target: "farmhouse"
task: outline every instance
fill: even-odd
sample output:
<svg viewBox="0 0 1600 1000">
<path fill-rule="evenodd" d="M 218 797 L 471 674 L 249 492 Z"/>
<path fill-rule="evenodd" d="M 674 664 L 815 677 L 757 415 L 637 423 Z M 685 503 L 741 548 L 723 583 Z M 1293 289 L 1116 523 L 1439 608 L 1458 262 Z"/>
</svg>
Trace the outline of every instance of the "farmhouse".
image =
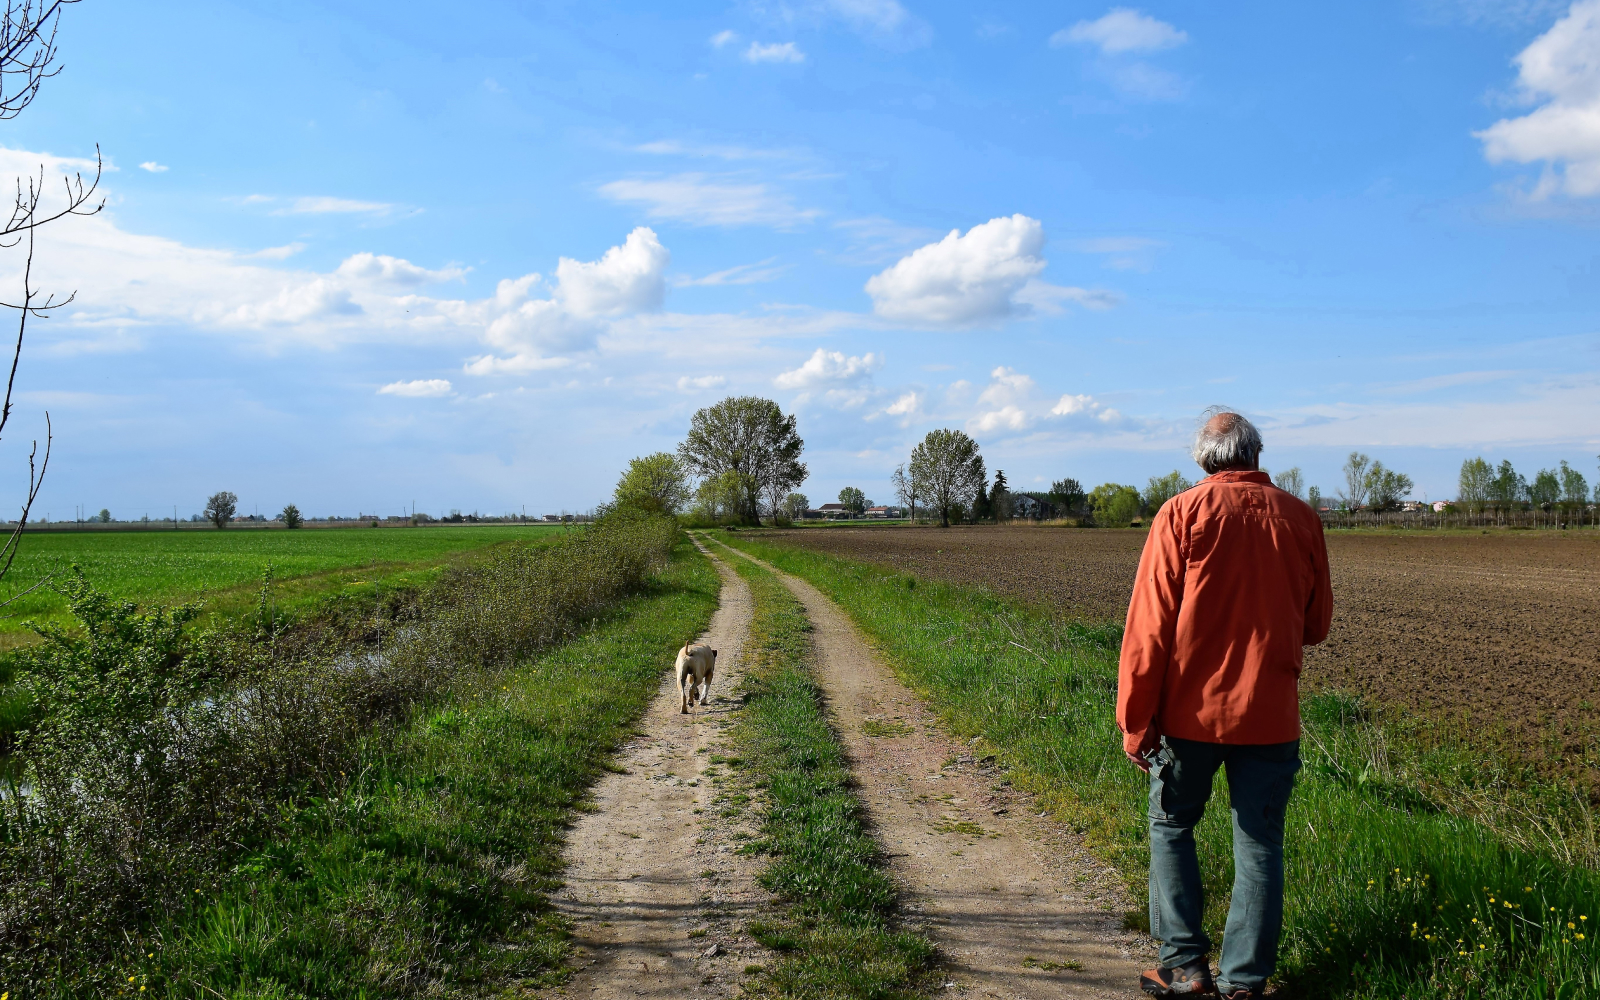
<svg viewBox="0 0 1600 1000">
<path fill-rule="evenodd" d="M 1059 515 L 1054 504 L 1035 496 L 1028 494 L 1016 494 L 1013 498 L 1013 517 L 1018 518 L 1036 520 L 1046 520 L 1053 519 Z"/>
<path fill-rule="evenodd" d="M 868 518 L 887 518 L 895 516 L 892 508 L 880 505 L 867 508 L 863 515 Z"/>
</svg>

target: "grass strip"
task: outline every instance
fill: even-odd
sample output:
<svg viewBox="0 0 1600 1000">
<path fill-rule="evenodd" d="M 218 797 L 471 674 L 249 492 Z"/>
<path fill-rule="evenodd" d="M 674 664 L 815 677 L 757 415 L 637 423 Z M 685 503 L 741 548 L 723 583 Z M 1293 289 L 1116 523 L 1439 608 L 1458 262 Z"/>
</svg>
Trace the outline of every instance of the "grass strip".
<svg viewBox="0 0 1600 1000">
<path fill-rule="evenodd" d="M 778 954 L 775 963 L 747 987 L 753 994 L 794 998 L 859 998 L 881 1000 L 918 996 L 917 981 L 932 960 L 933 948 L 922 935 L 895 928 L 896 887 L 884 867 L 882 851 L 865 828 L 862 807 L 853 792 L 846 753 L 825 719 L 820 692 L 808 668 L 811 625 L 801 605 L 772 574 L 732 554 L 726 559 L 751 587 L 754 607 L 743 683 L 746 701 L 732 735 L 743 756 L 743 774 L 764 790 L 761 839 L 751 845 L 770 857 L 759 882 L 789 904 L 783 920 L 752 925 L 751 935 Z"/>
<path fill-rule="evenodd" d="M 1593 929 L 1600 920 L 1600 874 L 1549 852 L 1510 843 L 1473 819 L 1442 808 L 1377 765 L 1418 751 L 1337 696 L 1306 698 L 1305 766 L 1288 816 L 1286 927 L 1279 970 L 1295 995 L 1399 998 L 1424 994 L 1463 998 L 1574 997 L 1600 992 L 1600 955 Z M 810 582 L 836 601 L 876 644 L 906 683 L 922 694 L 961 736 L 983 735 L 1012 768 L 1013 782 L 1038 794 L 1043 804 L 1084 833 L 1089 846 L 1123 873 L 1132 899 L 1142 898 L 1148 867 L 1143 776 L 1123 762 L 1113 714 L 1119 629 L 1073 626 L 972 588 L 921 580 L 863 563 L 771 543 L 742 532 L 728 542 Z M 1217 940 L 1233 876 L 1226 788 L 1222 780 L 1199 830 L 1210 927 Z"/>
<path fill-rule="evenodd" d="M 213 887 L 197 893 L 185 917 L 131 943 L 119 968 L 91 971 L 61 992 L 139 996 L 138 986 L 161 996 L 263 998 L 455 995 L 550 984 L 565 977 L 566 930 L 547 897 L 558 884 L 564 830 L 574 810 L 654 696 L 662 673 L 684 636 L 704 630 L 717 603 L 718 580 L 708 561 L 684 544 L 665 573 L 641 596 L 627 599 L 585 635 L 523 666 L 482 676 L 415 718 L 402 735 L 330 798 L 313 801 L 295 815 L 289 835 L 249 855 Z"/>
</svg>

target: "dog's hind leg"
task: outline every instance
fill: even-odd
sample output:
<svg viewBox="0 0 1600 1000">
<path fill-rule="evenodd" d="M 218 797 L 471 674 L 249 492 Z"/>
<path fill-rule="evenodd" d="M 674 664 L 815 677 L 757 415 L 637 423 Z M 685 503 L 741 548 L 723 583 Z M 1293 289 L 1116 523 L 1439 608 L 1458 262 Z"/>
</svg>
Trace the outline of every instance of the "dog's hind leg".
<svg viewBox="0 0 1600 1000">
<path fill-rule="evenodd" d="M 693 678 L 692 674 L 687 674 L 680 679 L 680 714 L 689 714 L 690 696 L 690 692 L 692 688 Z"/>
</svg>

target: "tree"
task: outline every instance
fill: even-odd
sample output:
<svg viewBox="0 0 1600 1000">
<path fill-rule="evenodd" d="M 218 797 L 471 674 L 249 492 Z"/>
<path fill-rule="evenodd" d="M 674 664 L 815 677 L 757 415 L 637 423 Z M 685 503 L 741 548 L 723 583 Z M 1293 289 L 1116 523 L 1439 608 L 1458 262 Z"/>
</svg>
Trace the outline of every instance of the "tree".
<svg viewBox="0 0 1600 1000">
<path fill-rule="evenodd" d="M 1274 484 L 1279 488 L 1289 493 L 1298 499 L 1303 498 L 1304 481 L 1302 470 L 1298 467 L 1294 467 L 1273 477 Z"/>
<path fill-rule="evenodd" d="M 796 492 L 791 492 L 784 499 L 782 503 L 782 513 L 786 519 L 792 521 L 801 519 L 805 513 L 810 507 L 808 498 L 803 494 Z"/>
<path fill-rule="evenodd" d="M 919 500 L 923 499 L 922 486 L 915 477 L 915 470 L 908 475 L 906 464 L 900 464 L 891 475 L 891 482 L 894 488 L 896 497 L 900 504 L 909 508 L 911 521 L 914 525 L 916 518 L 916 507 Z"/>
<path fill-rule="evenodd" d="M 1311 486 L 1308 491 L 1307 498 L 1308 505 L 1315 511 L 1320 511 L 1323 499 L 1320 488 L 1316 486 Z"/>
<path fill-rule="evenodd" d="M 861 516 L 872 503 L 859 488 L 847 486 L 838 493 L 838 502 L 850 513 L 854 516 Z"/>
<path fill-rule="evenodd" d="M 1543 469 L 1538 472 L 1528 488 L 1528 498 L 1532 504 L 1546 509 L 1560 500 L 1561 494 L 1561 484 L 1555 470 Z"/>
<path fill-rule="evenodd" d="M 1580 505 L 1586 503 L 1588 499 L 1588 488 L 1585 478 L 1576 470 L 1570 467 L 1566 461 L 1562 460 L 1559 467 L 1559 472 L 1561 483 L 1561 499 L 1563 503 Z"/>
<path fill-rule="evenodd" d="M 1014 513 L 1014 500 L 1010 490 L 1003 470 L 997 470 L 994 482 L 989 492 L 989 502 L 991 514 L 998 524 L 1012 520 Z"/>
<path fill-rule="evenodd" d="M 1365 481 L 1367 500 L 1367 506 L 1374 510 L 1385 510 L 1397 507 L 1401 499 L 1410 494 L 1414 485 L 1409 476 L 1386 469 L 1380 461 L 1375 461 L 1367 471 Z"/>
<path fill-rule="evenodd" d="M 299 529 L 303 523 L 303 517 L 295 504 L 290 503 L 283 508 L 279 516 L 287 529 Z"/>
<path fill-rule="evenodd" d="M 112 519 L 109 509 L 102 508 L 98 515 L 98 519 L 100 523 L 109 523 Z"/>
<path fill-rule="evenodd" d="M 1179 471 L 1175 470 L 1166 476 L 1149 478 L 1144 496 L 1144 503 L 1152 514 L 1158 512 L 1168 499 L 1192 487 L 1193 483 L 1185 478 Z"/>
<path fill-rule="evenodd" d="M 1081 483 L 1072 477 L 1055 481 L 1051 486 L 1049 495 L 1053 502 L 1068 510 L 1077 508 L 1082 504 L 1085 498 L 1085 493 Z"/>
<path fill-rule="evenodd" d="M 1354 510 L 1366 505 L 1368 488 L 1367 477 L 1371 461 L 1369 457 L 1358 452 L 1351 452 L 1343 468 L 1346 489 L 1339 496 L 1346 509 Z"/>
<path fill-rule="evenodd" d="M 695 511 L 696 520 L 707 522 L 722 522 L 739 520 L 748 492 L 746 477 L 730 470 L 703 480 L 696 492 Z"/>
<path fill-rule="evenodd" d="M 221 491 L 212 495 L 208 500 L 202 512 L 207 520 L 211 521 L 217 529 L 225 528 L 236 512 L 238 497 L 230 491 Z"/>
<path fill-rule="evenodd" d="M 688 470 L 684 461 L 672 453 L 658 452 L 647 456 L 632 459 L 615 488 L 611 506 L 615 509 L 631 509 L 653 514 L 676 515 L 688 506 L 692 498 Z"/>
<path fill-rule="evenodd" d="M 1457 503 L 1472 512 L 1481 511 L 1486 504 L 1490 502 L 1495 477 L 1492 468 L 1481 456 L 1464 460 L 1459 474 Z"/>
<path fill-rule="evenodd" d="M 1498 508 L 1509 509 L 1518 506 L 1527 498 L 1527 484 L 1525 478 L 1517 473 L 1509 460 L 1502 460 L 1490 487 L 1489 494 L 1490 501 Z"/>
<path fill-rule="evenodd" d="M 1139 514 L 1142 505 L 1140 495 L 1134 487 L 1113 483 L 1106 483 L 1095 488 L 1088 496 L 1088 505 L 1094 516 L 1096 524 L 1108 527 L 1127 527 Z"/>
<path fill-rule="evenodd" d="M 735 517 L 748 523 L 759 523 L 762 499 L 770 500 L 769 509 L 776 510 L 785 495 L 807 479 L 807 467 L 798 460 L 805 444 L 796 431 L 796 417 L 784 415 L 776 403 L 759 397 L 731 397 L 695 413 L 688 435 L 678 451 L 693 472 L 708 479 L 732 472 L 738 476 L 743 490 Z"/>
<path fill-rule="evenodd" d="M 40 210 L 46 187 L 42 164 L 36 178 L 30 174 L 25 185 L 17 178 L 10 218 L 0 219 L 0 250 L 25 246 L 22 256 L 20 297 L 15 302 L 0 302 L 0 306 L 17 310 L 18 322 L 4 398 L 0 405 L 0 437 L 4 434 L 11 416 L 13 392 L 29 318 L 43 319 L 75 300 L 75 292 L 60 297 L 35 290 L 31 282 L 38 229 L 64 218 L 93 215 L 104 209 L 104 199 L 92 205 L 104 167 L 97 145 L 96 169 L 92 180 L 86 184 L 81 173 L 63 179 L 65 198 Z M 8 0 L 0 31 L 0 120 L 14 119 L 30 105 L 44 81 L 58 74 L 56 38 L 64 6 L 77 0 Z M 19 515 L 0 548 L 0 579 L 9 572 L 49 465 L 53 437 L 50 416 L 45 410 L 46 447 L 41 461 L 35 439 L 28 453 L 29 477 Z M 30 587 L 0 602 L 2 608 L 35 588 Z"/>
<path fill-rule="evenodd" d="M 921 497 L 938 512 L 942 527 L 948 527 L 953 512 L 958 513 L 983 489 L 986 479 L 985 467 L 977 443 L 961 430 L 940 429 L 929 432 L 913 450 L 909 463 L 909 476 L 922 487 Z"/>
</svg>

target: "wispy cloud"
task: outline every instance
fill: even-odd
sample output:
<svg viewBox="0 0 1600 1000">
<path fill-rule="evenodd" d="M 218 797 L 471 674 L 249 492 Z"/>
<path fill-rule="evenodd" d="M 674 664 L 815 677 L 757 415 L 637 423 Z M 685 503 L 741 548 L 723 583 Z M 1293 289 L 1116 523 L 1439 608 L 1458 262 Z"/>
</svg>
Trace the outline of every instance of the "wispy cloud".
<svg viewBox="0 0 1600 1000">
<path fill-rule="evenodd" d="M 146 161 L 139 164 L 140 169 L 144 170 L 151 173 L 163 173 L 168 171 L 169 167 L 154 161 Z"/>
<path fill-rule="evenodd" d="M 793 150 L 755 148 L 735 145 L 699 143 L 668 139 L 649 142 L 633 147 L 634 151 L 655 155 L 701 158 L 714 158 L 731 161 L 791 159 L 799 155 Z"/>
<path fill-rule="evenodd" d="M 773 257 L 757 263 L 740 265 L 700 277 L 680 276 L 672 280 L 673 287 L 715 286 L 756 284 L 772 280 L 788 269 L 790 265 L 770 266 L 777 258 Z"/>
<path fill-rule="evenodd" d="M 805 224 L 822 214 L 818 210 L 797 208 L 789 195 L 765 183 L 697 173 L 686 173 L 663 178 L 618 180 L 602 185 L 598 192 L 614 201 L 644 205 L 651 218 L 678 220 L 697 225 L 733 226 L 756 225 L 789 228 Z"/>
<path fill-rule="evenodd" d="M 1107 54 L 1162 50 L 1180 46 L 1188 40 L 1187 33 L 1169 24 L 1131 8 L 1115 8 L 1096 20 L 1083 20 L 1052 35 L 1049 43 L 1056 48 L 1071 44 L 1091 44 Z"/>
<path fill-rule="evenodd" d="M 762 44 L 753 40 L 741 57 L 746 61 L 754 64 L 765 63 L 786 63 L 797 64 L 805 61 L 805 54 L 792 42 Z"/>
<path fill-rule="evenodd" d="M 417 398 L 442 397 L 452 393 L 452 383 L 444 379 L 429 379 L 427 380 L 397 381 L 383 386 L 377 391 L 380 394 Z"/>
<path fill-rule="evenodd" d="M 384 215 L 394 210 L 395 206 L 391 204 L 325 196 L 307 196 L 295 198 L 284 210 L 290 214 L 371 214 Z"/>
</svg>

